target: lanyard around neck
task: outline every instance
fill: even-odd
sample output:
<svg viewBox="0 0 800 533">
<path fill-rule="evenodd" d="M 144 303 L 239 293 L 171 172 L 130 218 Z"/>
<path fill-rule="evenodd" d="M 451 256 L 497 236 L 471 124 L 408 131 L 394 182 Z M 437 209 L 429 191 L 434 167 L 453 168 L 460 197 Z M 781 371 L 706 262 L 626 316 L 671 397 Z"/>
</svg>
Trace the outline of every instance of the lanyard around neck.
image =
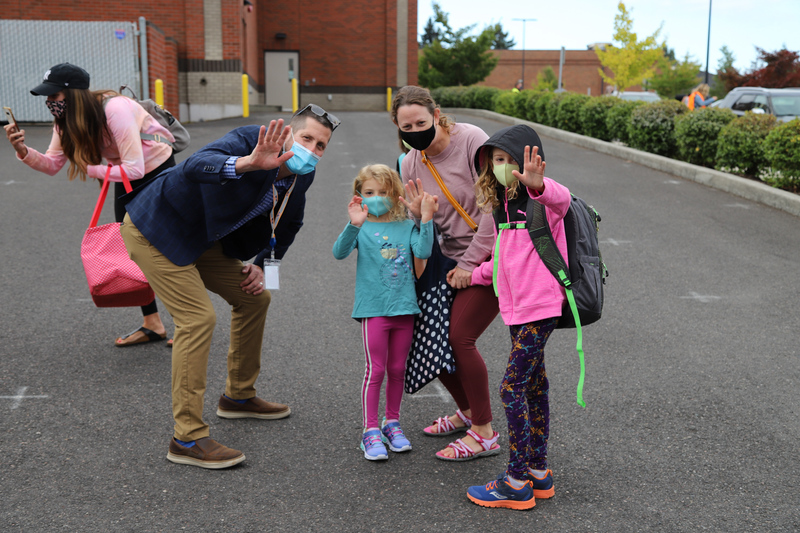
<svg viewBox="0 0 800 533">
<path fill-rule="evenodd" d="M 277 190 L 274 184 L 272 185 L 273 197 L 272 207 L 270 213 L 270 222 L 272 230 L 272 235 L 270 240 L 271 256 L 274 260 L 274 250 L 277 243 L 275 231 L 277 225 L 282 217 L 290 196 L 296 184 L 297 178 L 296 176 L 286 193 L 279 209 L 277 219 L 275 215 L 275 205 L 278 199 L 278 195 Z"/>
</svg>

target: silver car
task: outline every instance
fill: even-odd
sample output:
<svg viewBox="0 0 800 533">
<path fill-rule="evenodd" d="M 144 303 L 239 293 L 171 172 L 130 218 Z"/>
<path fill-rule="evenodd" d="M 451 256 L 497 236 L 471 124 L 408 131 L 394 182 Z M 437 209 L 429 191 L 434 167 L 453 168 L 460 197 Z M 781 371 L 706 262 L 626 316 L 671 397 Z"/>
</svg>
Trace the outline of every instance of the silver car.
<svg viewBox="0 0 800 533">
<path fill-rule="evenodd" d="M 785 123 L 800 116 L 800 88 L 773 88 L 751 87 L 738 87 L 730 91 L 724 99 L 713 103 L 712 107 L 730 108 L 736 115 L 743 115 L 747 110 L 759 114 L 772 114 Z"/>
</svg>

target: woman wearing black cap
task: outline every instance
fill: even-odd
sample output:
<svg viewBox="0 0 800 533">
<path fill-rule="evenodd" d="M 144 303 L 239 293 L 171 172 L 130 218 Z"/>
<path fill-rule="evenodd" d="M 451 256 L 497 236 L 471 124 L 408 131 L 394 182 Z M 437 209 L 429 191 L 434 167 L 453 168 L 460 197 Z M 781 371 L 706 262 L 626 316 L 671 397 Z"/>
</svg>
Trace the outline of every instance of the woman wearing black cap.
<svg viewBox="0 0 800 533">
<path fill-rule="evenodd" d="M 31 91 L 32 95 L 47 96 L 46 105 L 55 118 L 51 143 L 44 154 L 26 146 L 24 131 L 13 124 L 5 125 L 6 134 L 17 153 L 17 158 L 35 170 L 54 175 L 69 161 L 68 179 L 104 178 L 108 167 L 103 163 L 103 159 L 113 165 L 109 179 L 115 182 L 115 215 L 117 222 L 121 222 L 125 214 L 125 207 L 119 199 L 125 192 L 121 180 L 122 167 L 135 189 L 165 169 L 175 165 L 171 144 L 148 139 L 157 134 L 173 142 L 173 135 L 159 124 L 136 102 L 109 90 L 89 91 L 90 76 L 83 68 L 67 63 L 52 66 L 44 75 L 43 82 Z M 142 327 L 115 340 L 115 346 L 122 347 L 166 339 L 166 331 L 154 301 L 142 308 L 144 319 Z"/>
</svg>

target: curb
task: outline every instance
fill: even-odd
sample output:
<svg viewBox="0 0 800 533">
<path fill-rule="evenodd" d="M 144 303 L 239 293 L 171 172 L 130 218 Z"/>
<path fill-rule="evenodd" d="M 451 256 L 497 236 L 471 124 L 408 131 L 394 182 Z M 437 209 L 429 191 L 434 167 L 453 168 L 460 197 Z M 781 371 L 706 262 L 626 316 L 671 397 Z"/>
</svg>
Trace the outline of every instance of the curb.
<svg viewBox="0 0 800 533">
<path fill-rule="evenodd" d="M 510 125 L 519 124 L 526 124 L 534 128 L 541 135 L 626 160 L 714 188 L 785 212 L 800 218 L 800 196 L 756 181 L 700 166 L 695 165 L 589 137 L 486 110 L 462 108 L 448 108 L 442 110 L 448 114 L 470 115 L 493 120 Z"/>
</svg>

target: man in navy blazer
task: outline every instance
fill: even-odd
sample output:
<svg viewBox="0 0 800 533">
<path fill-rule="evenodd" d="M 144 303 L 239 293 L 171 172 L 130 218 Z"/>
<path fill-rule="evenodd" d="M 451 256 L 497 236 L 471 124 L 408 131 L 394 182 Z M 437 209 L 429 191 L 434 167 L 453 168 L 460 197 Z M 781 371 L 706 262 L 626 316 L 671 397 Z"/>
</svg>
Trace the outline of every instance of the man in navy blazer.
<svg viewBox="0 0 800 533">
<path fill-rule="evenodd" d="M 257 398 L 254 385 L 260 371 L 262 341 L 270 293 L 264 289 L 262 263 L 266 257 L 282 258 L 302 225 L 306 191 L 313 181 L 316 163 L 323 154 L 339 120 L 317 106 L 311 104 L 293 116 L 290 126 L 283 127 L 283 120 L 272 121 L 268 127 L 248 126 L 237 128 L 196 152 L 182 163 L 162 173 L 150 183 L 131 193 L 121 231 L 130 256 L 139 266 L 174 319 L 175 331 L 172 353 L 172 398 L 175 426 L 167 457 L 172 462 L 208 468 L 227 468 L 245 460 L 243 452 L 221 445 L 209 437 L 209 428 L 202 418 L 208 358 L 216 317 L 207 290 L 220 294 L 232 307 L 231 330 L 226 388 L 219 401 L 217 415 L 224 418 L 280 419 L 290 415 L 289 406 Z M 242 263 L 256 256 L 253 264 Z"/>
</svg>

